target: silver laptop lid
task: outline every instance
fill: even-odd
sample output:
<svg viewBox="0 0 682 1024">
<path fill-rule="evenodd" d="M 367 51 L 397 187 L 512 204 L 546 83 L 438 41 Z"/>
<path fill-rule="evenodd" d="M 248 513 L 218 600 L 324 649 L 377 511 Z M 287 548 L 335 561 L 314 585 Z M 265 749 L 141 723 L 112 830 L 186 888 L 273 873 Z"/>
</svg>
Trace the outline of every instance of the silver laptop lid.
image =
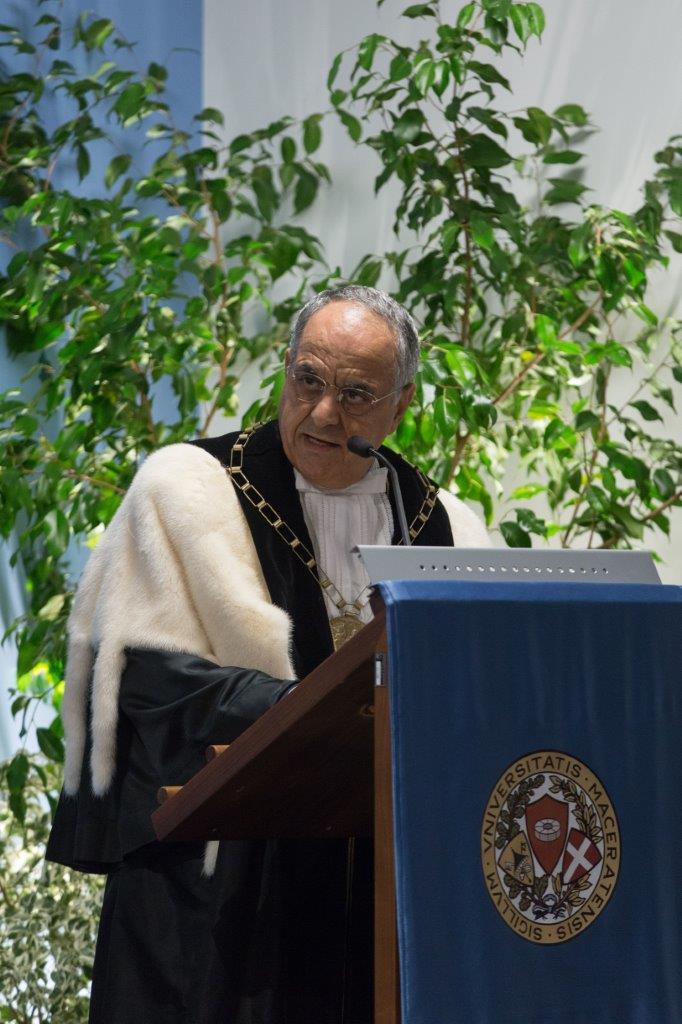
<svg viewBox="0 0 682 1024">
<path fill-rule="evenodd" d="M 419 546 L 412 547 L 359 545 L 357 549 L 373 583 L 396 579 L 456 579 L 502 581 L 544 581 L 609 583 L 636 583 L 661 584 L 651 553 L 643 551 L 552 550 L 435 547 Z"/>
</svg>

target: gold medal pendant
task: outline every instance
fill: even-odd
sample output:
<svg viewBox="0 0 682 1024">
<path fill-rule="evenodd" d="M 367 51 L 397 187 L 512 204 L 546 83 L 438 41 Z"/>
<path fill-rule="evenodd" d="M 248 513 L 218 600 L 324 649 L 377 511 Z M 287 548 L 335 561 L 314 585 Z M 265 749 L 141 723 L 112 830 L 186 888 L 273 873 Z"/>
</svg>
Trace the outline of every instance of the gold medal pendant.
<svg viewBox="0 0 682 1024">
<path fill-rule="evenodd" d="M 330 628 L 335 652 L 363 628 L 364 624 L 359 618 L 353 615 L 345 614 L 330 620 Z"/>
</svg>

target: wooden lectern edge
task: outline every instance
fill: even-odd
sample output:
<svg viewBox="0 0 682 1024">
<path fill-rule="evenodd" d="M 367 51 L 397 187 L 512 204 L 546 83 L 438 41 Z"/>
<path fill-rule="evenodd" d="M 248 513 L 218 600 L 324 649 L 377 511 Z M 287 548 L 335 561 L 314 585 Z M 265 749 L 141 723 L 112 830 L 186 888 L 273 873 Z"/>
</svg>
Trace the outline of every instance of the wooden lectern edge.
<svg viewBox="0 0 682 1024">
<path fill-rule="evenodd" d="M 157 792 L 157 801 L 160 805 L 164 803 L 169 799 L 170 799 L 178 793 L 182 787 L 180 786 L 171 786 L 167 785 L 159 788 Z"/>
<path fill-rule="evenodd" d="M 385 647 L 385 611 L 382 603 L 375 618 L 341 648 L 319 665 L 282 701 L 275 704 L 234 741 L 212 757 L 208 764 L 180 787 L 161 787 L 161 789 L 177 789 L 152 814 L 152 823 L 158 840 L 166 838 L 192 807 L 199 796 L 206 799 L 224 785 L 227 757 L 233 775 L 269 747 L 273 720 L 278 720 L 281 726 L 289 727 L 315 707 L 338 683 L 339 678 L 347 677 L 369 661 L 381 644 Z M 215 745 L 216 752 L 220 745 Z"/>
<path fill-rule="evenodd" d="M 279 717 L 280 725 L 290 726 L 307 713 L 334 688 L 338 681 L 358 669 L 376 654 L 387 654 L 387 643 L 384 604 L 376 590 L 371 601 L 375 618 L 342 648 L 310 673 L 287 698 L 270 709 L 228 747 L 213 745 L 206 750 L 208 764 L 182 787 L 162 787 L 166 800 L 151 816 L 159 840 L 172 831 L 173 825 L 191 807 L 197 795 L 212 781 L 218 789 L 224 775 L 223 766 L 226 757 L 239 768 L 267 747 L 274 715 Z M 389 707 L 386 663 L 384 663 L 384 685 L 376 687 L 374 698 L 375 763 L 374 768 L 375 790 L 375 1024 L 401 1024 L 394 859 Z"/>
<path fill-rule="evenodd" d="M 210 745 L 206 748 L 205 755 L 206 762 L 209 763 L 227 750 L 230 745 L 228 744 L 222 744 L 220 745 Z"/>
</svg>

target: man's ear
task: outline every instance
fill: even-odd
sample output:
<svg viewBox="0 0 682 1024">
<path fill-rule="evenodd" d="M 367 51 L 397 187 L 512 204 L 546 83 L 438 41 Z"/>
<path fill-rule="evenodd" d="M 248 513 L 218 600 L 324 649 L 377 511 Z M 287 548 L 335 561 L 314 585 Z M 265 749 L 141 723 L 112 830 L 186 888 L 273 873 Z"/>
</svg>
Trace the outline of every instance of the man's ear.
<svg viewBox="0 0 682 1024">
<path fill-rule="evenodd" d="M 414 395 L 416 386 L 414 382 L 404 386 L 400 394 L 399 399 L 394 416 L 391 432 L 397 428 L 403 417 Z"/>
<path fill-rule="evenodd" d="M 291 349 L 287 348 L 284 358 L 284 362 L 285 370 L 288 371 L 291 361 L 292 356 L 291 355 Z"/>
</svg>

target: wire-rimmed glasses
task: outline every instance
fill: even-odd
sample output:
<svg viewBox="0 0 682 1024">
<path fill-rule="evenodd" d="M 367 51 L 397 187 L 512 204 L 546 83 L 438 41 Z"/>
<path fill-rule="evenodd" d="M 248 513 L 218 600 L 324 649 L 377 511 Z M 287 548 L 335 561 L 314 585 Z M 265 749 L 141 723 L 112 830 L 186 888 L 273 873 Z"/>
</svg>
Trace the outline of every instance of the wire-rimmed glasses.
<svg viewBox="0 0 682 1024">
<path fill-rule="evenodd" d="M 336 398 L 345 412 L 355 417 L 363 416 L 370 412 L 376 404 L 401 391 L 402 386 L 382 396 L 376 398 L 372 393 L 365 389 L 351 385 L 338 386 L 327 382 L 321 377 L 313 372 L 306 369 L 292 367 L 289 371 L 288 375 L 292 383 L 295 396 L 298 400 L 307 404 L 316 404 L 326 393 L 328 389 L 336 390 L 337 394 Z"/>
</svg>

